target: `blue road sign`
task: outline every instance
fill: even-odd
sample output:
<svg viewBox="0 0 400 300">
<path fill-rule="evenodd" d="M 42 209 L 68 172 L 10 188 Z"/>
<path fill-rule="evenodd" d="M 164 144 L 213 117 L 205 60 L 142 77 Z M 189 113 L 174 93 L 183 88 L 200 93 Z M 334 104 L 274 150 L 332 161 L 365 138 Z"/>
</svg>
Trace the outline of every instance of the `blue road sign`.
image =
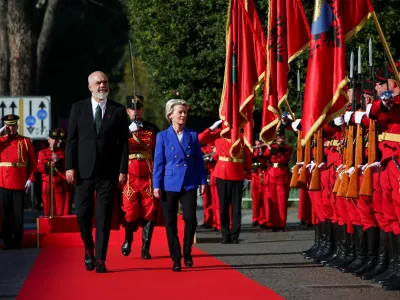
<svg viewBox="0 0 400 300">
<path fill-rule="evenodd" d="M 27 116 L 25 120 L 25 122 L 28 126 L 33 127 L 31 126 L 35 125 L 36 121 L 36 118 L 32 116 Z"/>
<path fill-rule="evenodd" d="M 40 109 L 39 111 L 38 109 L 37 115 L 38 119 L 43 120 L 47 118 L 48 114 L 46 110 L 42 109 Z"/>
</svg>

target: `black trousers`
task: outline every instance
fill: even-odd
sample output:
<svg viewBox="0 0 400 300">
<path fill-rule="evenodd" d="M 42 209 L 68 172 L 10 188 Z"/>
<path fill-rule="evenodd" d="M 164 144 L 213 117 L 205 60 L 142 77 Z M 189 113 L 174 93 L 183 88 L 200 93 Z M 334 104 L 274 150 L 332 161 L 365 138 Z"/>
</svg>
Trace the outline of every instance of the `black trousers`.
<svg viewBox="0 0 400 300">
<path fill-rule="evenodd" d="M 116 184 L 109 179 L 106 179 L 101 177 L 97 177 L 94 179 L 78 179 L 75 189 L 75 202 L 77 213 L 77 219 L 85 249 L 93 249 L 94 246 L 92 232 L 93 217 L 95 214 L 96 238 L 95 248 L 97 260 L 105 261 L 106 259 L 108 245 L 111 227 L 111 223 L 114 191 Z M 96 203 L 94 206 L 94 194 L 96 191 Z"/>
<path fill-rule="evenodd" d="M 1 209 L 0 207 L 2 222 L 2 237 L 4 244 L 7 248 L 19 248 L 21 245 L 23 237 L 23 228 L 24 206 L 24 202 L 26 194 L 25 190 L 13 190 L 2 188 L 0 188 L 0 197 Z"/>
<path fill-rule="evenodd" d="M 233 240 L 238 239 L 241 229 L 241 221 L 242 217 L 241 210 L 242 199 L 243 189 L 243 181 L 224 180 L 216 177 L 216 182 L 220 206 L 220 211 L 221 231 L 223 239 L 231 239 Z M 229 216 L 229 211 L 232 204 L 232 229 L 229 228 L 230 221 Z"/>
<path fill-rule="evenodd" d="M 183 191 L 177 192 L 162 191 L 161 200 L 161 205 L 166 225 L 166 230 L 170 255 L 174 262 L 180 262 L 182 255 L 177 229 L 177 216 L 179 201 L 181 202 L 183 213 L 183 219 L 185 223 L 184 232 L 184 240 L 183 253 L 184 257 L 191 254 L 191 249 L 193 244 L 195 232 L 197 227 L 196 206 L 197 208 L 197 190 Z"/>
</svg>

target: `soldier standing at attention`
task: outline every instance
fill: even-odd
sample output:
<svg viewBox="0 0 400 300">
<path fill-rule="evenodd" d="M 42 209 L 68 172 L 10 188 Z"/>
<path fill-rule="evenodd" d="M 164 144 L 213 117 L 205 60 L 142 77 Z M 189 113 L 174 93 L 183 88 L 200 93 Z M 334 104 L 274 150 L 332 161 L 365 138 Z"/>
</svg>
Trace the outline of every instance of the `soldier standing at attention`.
<svg viewBox="0 0 400 300">
<path fill-rule="evenodd" d="M 36 159 L 33 146 L 29 138 L 18 135 L 18 124 L 19 116 L 11 114 L 3 117 L 2 120 L 5 126 L 6 135 L 0 137 L 0 194 L 2 229 L 2 238 L 4 243 L 5 249 L 17 249 L 21 247 L 23 236 L 23 227 L 24 205 L 25 196 L 29 189 L 32 185 L 35 178 L 36 166 Z"/>
</svg>

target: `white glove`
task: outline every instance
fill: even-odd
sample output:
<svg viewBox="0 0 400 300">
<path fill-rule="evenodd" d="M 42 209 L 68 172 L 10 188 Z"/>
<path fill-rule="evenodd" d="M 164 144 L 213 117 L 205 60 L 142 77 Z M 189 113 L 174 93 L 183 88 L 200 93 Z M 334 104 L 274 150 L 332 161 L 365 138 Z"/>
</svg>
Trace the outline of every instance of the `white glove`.
<svg viewBox="0 0 400 300">
<path fill-rule="evenodd" d="M 351 175 L 355 170 L 355 168 L 354 167 L 350 167 L 347 171 L 344 171 L 349 175 Z"/>
<path fill-rule="evenodd" d="M 139 128 L 139 126 L 134 122 L 132 122 L 129 127 L 130 132 L 134 132 L 138 130 Z"/>
<path fill-rule="evenodd" d="M 340 126 L 344 124 L 344 119 L 342 115 L 338 117 L 337 116 L 334 120 L 334 124 L 337 126 Z"/>
<path fill-rule="evenodd" d="M 319 164 L 318 167 L 320 170 L 321 171 L 323 171 L 327 169 L 326 163 L 324 162 L 323 162 Z"/>
<path fill-rule="evenodd" d="M 249 184 L 250 180 L 246 179 L 244 179 L 243 186 L 243 190 L 247 189 Z"/>
<path fill-rule="evenodd" d="M 340 165 L 336 168 L 336 172 L 338 172 L 343 168 L 345 168 L 345 166 L 346 165 L 342 164 Z"/>
<path fill-rule="evenodd" d="M 342 179 L 342 175 L 347 172 L 344 170 L 339 174 L 339 178 Z"/>
<path fill-rule="evenodd" d="M 222 120 L 219 120 L 215 122 L 210 128 L 211 131 L 214 131 L 222 122 Z"/>
<path fill-rule="evenodd" d="M 356 111 L 355 114 L 355 122 L 356 124 L 360 124 L 362 120 L 364 115 L 366 115 L 366 112 Z"/>
<path fill-rule="evenodd" d="M 297 162 L 299 163 L 295 163 L 297 164 L 291 168 L 292 173 L 294 169 L 297 165 L 298 166 L 300 167 L 299 170 L 300 172 L 301 167 L 304 165 L 304 162 Z"/>
<path fill-rule="evenodd" d="M 372 168 L 372 172 L 375 173 L 383 171 L 384 169 L 380 162 L 375 162 L 371 164 L 368 164 L 364 165 L 362 169 L 362 170 L 364 174 L 364 171 L 368 168 Z"/>
<path fill-rule="evenodd" d="M 345 112 L 344 116 L 344 120 L 346 124 L 349 124 L 350 121 L 353 113 L 355 112 L 352 111 L 349 111 Z"/>
<path fill-rule="evenodd" d="M 294 132 L 297 132 L 298 130 L 297 128 L 301 121 L 301 119 L 296 119 L 291 125 Z"/>
<path fill-rule="evenodd" d="M 312 172 L 316 166 L 315 162 L 313 161 L 311 161 L 310 164 L 306 165 L 306 168 L 309 169 L 309 172 Z"/>
<path fill-rule="evenodd" d="M 27 194 L 30 188 L 33 184 L 34 183 L 30 180 L 27 180 L 25 186 L 25 190 Z"/>
</svg>

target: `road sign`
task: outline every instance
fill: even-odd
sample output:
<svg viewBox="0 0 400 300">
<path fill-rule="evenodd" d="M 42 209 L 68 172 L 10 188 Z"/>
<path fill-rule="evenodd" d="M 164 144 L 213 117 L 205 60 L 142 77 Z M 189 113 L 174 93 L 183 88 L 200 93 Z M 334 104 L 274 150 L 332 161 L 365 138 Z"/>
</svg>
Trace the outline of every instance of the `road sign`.
<svg viewBox="0 0 400 300">
<path fill-rule="evenodd" d="M 48 133 L 51 128 L 51 118 L 50 114 L 51 108 L 51 100 L 50 96 L 37 97 L 35 96 L 25 96 L 23 97 L 0 97 L 0 109 L 1 117 L 8 114 L 15 114 L 20 117 L 19 124 L 19 133 L 32 139 L 40 140 L 48 138 Z"/>
</svg>

